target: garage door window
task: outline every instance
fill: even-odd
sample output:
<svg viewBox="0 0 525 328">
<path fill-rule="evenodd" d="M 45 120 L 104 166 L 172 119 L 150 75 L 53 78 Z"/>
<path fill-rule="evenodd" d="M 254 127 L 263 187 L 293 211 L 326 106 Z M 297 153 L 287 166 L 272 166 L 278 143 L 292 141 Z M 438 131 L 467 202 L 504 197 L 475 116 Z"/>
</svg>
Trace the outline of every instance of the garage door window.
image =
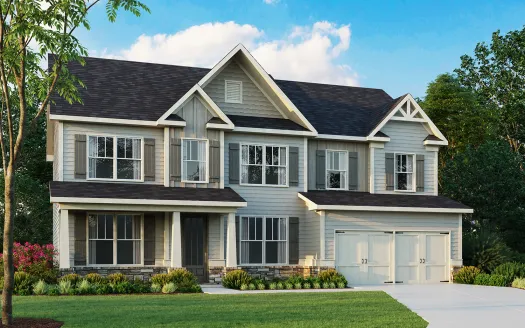
<svg viewBox="0 0 525 328">
<path fill-rule="evenodd" d="M 242 265 L 287 264 L 287 219 L 280 217 L 268 217 L 258 216 L 256 217 L 241 217 L 240 224 L 241 237 L 240 254 L 240 261 Z"/>
</svg>

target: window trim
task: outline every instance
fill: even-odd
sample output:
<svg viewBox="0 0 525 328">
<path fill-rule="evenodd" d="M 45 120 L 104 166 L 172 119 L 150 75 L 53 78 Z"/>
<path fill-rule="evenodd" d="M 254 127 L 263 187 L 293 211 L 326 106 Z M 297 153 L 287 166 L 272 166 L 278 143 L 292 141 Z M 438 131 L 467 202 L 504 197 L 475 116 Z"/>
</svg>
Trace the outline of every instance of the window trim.
<svg viewBox="0 0 525 328">
<path fill-rule="evenodd" d="M 100 133 L 102 134 L 86 134 L 86 180 L 99 181 L 106 181 L 129 182 L 144 182 L 144 137 L 140 136 L 135 136 L 108 134 Z M 89 177 L 89 173 L 90 169 L 89 162 L 90 157 L 89 154 L 89 141 L 90 137 L 108 137 L 113 138 L 113 178 L 93 178 Z M 141 139 L 141 157 L 140 161 L 141 171 L 141 175 L 140 179 L 117 179 L 117 163 L 118 159 L 117 157 L 118 147 L 117 138 L 132 139 Z"/>
<path fill-rule="evenodd" d="M 414 153 L 409 153 L 397 152 L 395 153 L 394 154 L 394 191 L 396 192 L 409 193 L 415 193 L 416 191 L 416 165 L 417 163 L 416 158 L 416 154 Z M 408 174 L 412 174 L 412 189 L 408 190 L 403 190 L 397 189 L 397 178 L 396 178 L 398 173 L 409 173 L 407 172 L 397 172 L 397 156 L 400 155 L 411 155 L 413 158 L 413 169 L 411 173 Z"/>
<path fill-rule="evenodd" d="M 144 265 L 144 221 L 145 223 L 144 213 L 122 212 L 95 212 L 91 211 L 86 213 L 86 267 L 133 267 L 156 266 L 154 265 Z M 118 234 L 117 229 L 117 215 L 123 215 L 140 216 L 140 230 L 141 264 L 117 264 L 117 247 L 119 239 L 117 238 Z M 89 215 L 111 215 L 113 218 L 113 239 L 89 239 Z M 113 264 L 94 264 L 90 263 L 89 244 L 90 240 L 112 240 L 113 244 Z"/>
<path fill-rule="evenodd" d="M 268 187 L 285 188 L 289 188 L 289 146 L 287 145 L 270 144 L 252 143 L 240 143 L 239 156 L 239 185 L 246 186 Z M 259 146 L 263 147 L 262 176 L 262 183 L 260 184 L 246 183 L 242 183 L 242 169 L 243 165 L 247 165 L 248 164 L 243 164 L 242 159 L 242 150 L 243 146 Z M 266 147 L 284 147 L 286 154 L 286 165 L 285 169 L 286 175 L 286 183 L 282 185 L 276 184 L 266 184 L 265 167 L 266 169 Z"/>
<path fill-rule="evenodd" d="M 181 138 L 181 181 L 182 183 L 193 184 L 205 184 L 209 183 L 209 139 L 201 138 Z M 205 141 L 206 143 L 206 147 L 205 145 L 206 151 L 206 155 L 205 166 L 206 170 L 205 179 L 204 181 L 196 181 L 186 180 L 184 179 L 185 175 L 184 168 L 184 140 L 194 140 Z"/>
<path fill-rule="evenodd" d="M 252 215 L 249 214 L 245 215 L 239 215 L 239 239 L 238 243 L 239 251 L 239 260 L 238 267 L 247 267 L 254 266 L 252 267 L 265 266 L 289 266 L 289 216 L 283 215 Z M 263 263 L 242 263 L 242 249 L 241 245 L 242 241 L 241 234 L 242 236 L 242 218 L 249 218 L 252 217 L 261 217 L 263 220 L 263 238 L 261 241 L 263 245 L 262 250 L 262 255 Z M 265 245 L 267 241 L 266 236 L 266 218 L 282 218 L 286 220 L 286 259 L 284 263 L 275 263 L 267 264 L 265 260 L 266 250 Z M 243 240 L 245 241 L 250 241 L 248 240 Z M 272 240 L 269 241 L 272 242 Z"/>
<path fill-rule="evenodd" d="M 239 104 L 243 104 L 243 82 L 239 80 L 224 80 L 224 97 L 225 103 Z M 227 84 L 229 83 L 239 83 L 240 87 L 240 101 L 234 101 L 228 100 L 227 95 Z"/>
<path fill-rule="evenodd" d="M 325 186 L 326 190 L 334 190 L 339 191 L 344 190 L 348 190 L 349 169 L 348 150 L 347 150 L 325 149 Z M 328 175 L 329 167 L 328 169 L 329 157 L 329 152 L 341 152 L 345 153 L 346 163 L 346 167 L 344 171 L 345 172 L 345 187 L 343 188 L 333 188 L 329 187 Z M 343 172 L 342 169 L 338 171 Z M 335 170 L 329 170 L 332 171 L 337 171 Z"/>
</svg>

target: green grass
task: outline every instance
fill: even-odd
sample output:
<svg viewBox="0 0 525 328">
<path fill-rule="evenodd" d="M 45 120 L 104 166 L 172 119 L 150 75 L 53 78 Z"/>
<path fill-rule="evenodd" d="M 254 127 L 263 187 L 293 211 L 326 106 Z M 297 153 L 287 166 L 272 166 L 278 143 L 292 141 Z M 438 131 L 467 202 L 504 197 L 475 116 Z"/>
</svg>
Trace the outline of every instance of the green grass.
<svg viewBox="0 0 525 328">
<path fill-rule="evenodd" d="M 196 294 L 162 295 L 83 296 L 64 296 L 56 297 L 36 296 L 14 297 L 14 316 L 19 317 L 50 318 L 65 322 L 64 327 L 227 327 L 235 326 L 240 327 L 397 327 L 426 327 L 428 323 L 384 292 L 342 292 L 340 293 L 289 293 L 267 294 L 218 295 Z"/>
</svg>

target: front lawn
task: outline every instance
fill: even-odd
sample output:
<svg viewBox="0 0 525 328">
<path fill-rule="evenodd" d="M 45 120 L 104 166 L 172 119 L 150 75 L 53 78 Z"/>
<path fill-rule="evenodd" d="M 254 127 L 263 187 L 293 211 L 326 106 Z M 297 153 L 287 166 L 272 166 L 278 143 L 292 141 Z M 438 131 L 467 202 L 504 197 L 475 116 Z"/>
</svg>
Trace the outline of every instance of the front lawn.
<svg viewBox="0 0 525 328">
<path fill-rule="evenodd" d="M 14 297 L 14 317 L 50 318 L 65 322 L 64 327 L 180 327 L 228 327 L 232 326 L 253 327 L 394 327 L 426 327 L 428 323 L 384 292 L 341 292 L 339 293 L 297 293 L 226 295 L 188 294 L 156 295 L 77 296 L 62 296 L 58 297 L 40 296 Z"/>
</svg>

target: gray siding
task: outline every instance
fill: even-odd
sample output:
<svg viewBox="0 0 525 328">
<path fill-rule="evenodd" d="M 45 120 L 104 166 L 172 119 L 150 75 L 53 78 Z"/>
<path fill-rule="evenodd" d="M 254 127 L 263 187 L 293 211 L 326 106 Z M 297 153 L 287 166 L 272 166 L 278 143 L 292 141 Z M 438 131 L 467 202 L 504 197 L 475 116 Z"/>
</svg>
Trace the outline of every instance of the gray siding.
<svg viewBox="0 0 525 328">
<path fill-rule="evenodd" d="M 220 214 L 210 214 L 208 218 L 208 259 L 221 259 L 220 252 L 221 247 L 220 242 L 220 231 L 221 233 L 220 224 Z"/>
<path fill-rule="evenodd" d="M 387 191 L 385 177 L 385 153 L 406 153 L 421 154 L 425 156 L 425 183 L 424 192 L 417 192 L 417 194 L 421 194 L 434 195 L 435 180 L 434 176 L 435 168 L 435 159 L 437 152 L 426 151 L 423 141 L 429 134 L 421 123 L 415 122 L 389 121 L 381 131 L 388 135 L 391 140 L 385 144 L 384 149 L 376 148 L 374 155 L 375 193 L 395 193 L 395 191 Z"/>
<path fill-rule="evenodd" d="M 368 191 L 369 187 L 368 160 L 369 162 L 368 147 L 368 143 L 361 143 L 318 139 L 308 139 L 308 189 L 312 190 L 316 188 L 316 150 L 340 150 L 358 153 L 358 191 Z"/>
<path fill-rule="evenodd" d="M 53 143 L 54 143 L 53 149 L 54 153 L 53 168 L 53 180 L 57 182 L 60 178 L 59 171 L 59 162 L 61 159 L 61 153 L 62 153 L 59 148 L 59 129 L 60 125 L 58 121 L 55 121 L 55 122 L 52 127 L 54 130 L 54 139 Z M 74 145 L 74 139 L 73 141 L 73 147 Z"/>
<path fill-rule="evenodd" d="M 186 127 L 184 127 L 184 133 L 186 137 L 197 138 L 207 138 L 207 133 L 206 124 L 213 116 L 210 112 L 204 105 L 199 98 L 194 97 L 184 105 L 176 114 L 183 118 L 186 122 Z"/>
<path fill-rule="evenodd" d="M 72 211 L 69 211 L 68 214 L 69 239 L 69 254 L 70 266 L 72 267 L 74 266 L 75 248 L 75 229 L 76 213 Z"/>
<path fill-rule="evenodd" d="M 163 265 L 164 263 L 164 222 L 165 216 L 163 212 L 161 213 L 156 213 L 155 216 L 155 265 Z"/>
<path fill-rule="evenodd" d="M 55 249 L 59 250 L 59 233 L 60 217 L 60 213 L 58 204 L 54 204 L 52 205 L 53 213 L 53 225 L 52 229 L 53 233 L 53 245 Z"/>
<path fill-rule="evenodd" d="M 451 232 L 451 259 L 461 259 L 461 255 L 458 251 L 459 229 L 459 223 L 458 214 L 430 213 L 408 213 L 386 212 L 366 212 L 346 211 L 344 212 L 327 212 L 325 222 L 325 245 L 326 259 L 330 260 L 334 260 L 334 241 L 336 229 L 354 229 L 369 230 L 390 231 L 394 230 L 401 231 L 432 231 Z"/>
<path fill-rule="evenodd" d="M 279 118 L 283 117 L 276 108 L 244 72 L 236 62 L 232 61 L 203 89 L 225 114 L 267 117 Z M 243 104 L 229 103 L 225 103 L 225 80 L 234 80 L 242 82 Z"/>
<path fill-rule="evenodd" d="M 299 257 L 300 261 L 306 258 L 320 258 L 320 215 L 313 211 L 309 211 L 305 209 L 305 216 L 299 219 Z"/>
<path fill-rule="evenodd" d="M 75 180 L 74 171 L 74 162 L 75 156 L 74 152 L 75 134 L 102 135 L 130 136 L 134 137 L 155 138 L 155 154 L 156 158 L 155 165 L 155 181 L 147 181 L 143 183 L 156 184 L 164 184 L 163 168 L 164 164 L 163 143 L 163 128 L 158 128 L 123 126 L 117 126 L 98 124 L 64 123 L 64 181 L 70 181 Z M 77 181 L 86 181 L 84 180 L 76 180 Z"/>
</svg>

